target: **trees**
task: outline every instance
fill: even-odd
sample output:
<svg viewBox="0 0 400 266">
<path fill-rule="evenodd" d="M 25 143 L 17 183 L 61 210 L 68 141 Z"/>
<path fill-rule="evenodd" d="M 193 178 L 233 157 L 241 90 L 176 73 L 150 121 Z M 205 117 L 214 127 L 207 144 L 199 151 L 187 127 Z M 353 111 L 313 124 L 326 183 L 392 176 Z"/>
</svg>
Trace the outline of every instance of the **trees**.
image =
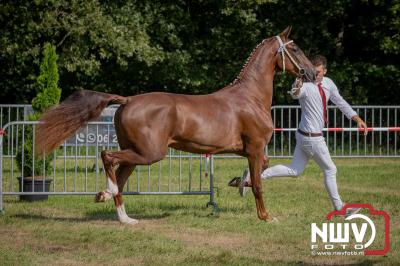
<svg viewBox="0 0 400 266">
<path fill-rule="evenodd" d="M 53 1 L 40 0 L 36 1 L 21 1 L 20 5 L 11 0 L 2 4 L 0 19 L 4 33 L 0 40 L 1 53 L 0 60 L 6 64 L 7 68 L 1 68 L 2 79 L 0 86 L 6 90 L 1 100 L 10 102 L 11 97 L 7 97 L 12 91 L 23 92 L 17 94 L 17 101 L 29 101 L 34 94 L 33 86 L 39 63 L 39 52 L 45 42 L 49 41 L 57 45 L 60 57 L 59 62 L 62 79 L 61 86 L 66 88 L 67 93 L 78 87 L 87 87 L 105 89 L 101 81 L 104 68 L 108 65 L 113 65 L 116 71 L 125 66 L 130 60 L 152 64 L 160 58 L 161 47 L 152 47 L 148 36 L 144 29 L 146 24 L 138 11 L 133 10 L 129 5 L 113 10 L 107 10 L 106 5 L 94 0 L 84 1 Z M 27 97 L 22 99 L 21 95 Z M 108 90 L 113 89 L 107 86 Z"/>
<path fill-rule="evenodd" d="M 372 1 L 359 0 L 353 1 L 332 0 L 319 3 L 310 0 L 294 1 L 285 0 L 211 1 L 207 0 L 199 1 L 110 1 L 88 0 L 58 1 L 39 0 L 35 1 L 7 1 L 1 4 L 0 18 L 2 33 L 0 37 L 0 62 L 4 67 L 0 68 L 0 96 L 0 102 L 29 102 L 35 93 L 34 84 L 39 64 L 39 52 L 45 42 L 51 41 L 57 45 L 59 56 L 60 85 L 66 96 L 79 87 L 128 95 L 150 91 L 165 91 L 185 93 L 206 93 L 214 91 L 231 82 L 239 72 L 253 48 L 264 38 L 279 32 L 288 25 L 294 25 L 293 37 L 308 54 L 322 53 L 327 56 L 330 63 L 329 73 L 348 100 L 354 104 L 395 104 L 399 102 L 400 96 L 393 88 L 398 87 L 400 71 L 398 66 L 400 45 L 399 40 L 399 0 L 391 1 L 378 0 Z M 284 75 L 278 75 L 275 82 L 274 104 L 287 103 L 290 99 L 284 94 L 293 79 Z"/>
</svg>

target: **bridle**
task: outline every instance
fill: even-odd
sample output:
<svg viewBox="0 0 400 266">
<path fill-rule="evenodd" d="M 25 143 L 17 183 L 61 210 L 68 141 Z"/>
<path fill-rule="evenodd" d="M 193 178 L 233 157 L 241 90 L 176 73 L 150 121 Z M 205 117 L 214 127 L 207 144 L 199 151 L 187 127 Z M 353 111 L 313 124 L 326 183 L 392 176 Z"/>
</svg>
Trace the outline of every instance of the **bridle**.
<svg viewBox="0 0 400 266">
<path fill-rule="evenodd" d="M 306 75 L 308 79 L 308 77 L 307 74 L 304 68 L 300 67 L 298 63 L 295 61 L 286 48 L 286 44 L 287 45 L 293 42 L 293 40 L 289 41 L 290 42 L 283 43 L 283 42 L 279 35 L 278 35 L 276 36 L 275 36 L 278 40 L 280 46 L 279 47 L 277 52 L 280 53 L 281 53 L 283 69 L 283 71 L 284 73 L 286 68 L 285 65 L 285 54 L 287 55 L 293 64 L 297 67 L 299 75 L 302 76 Z"/>
</svg>

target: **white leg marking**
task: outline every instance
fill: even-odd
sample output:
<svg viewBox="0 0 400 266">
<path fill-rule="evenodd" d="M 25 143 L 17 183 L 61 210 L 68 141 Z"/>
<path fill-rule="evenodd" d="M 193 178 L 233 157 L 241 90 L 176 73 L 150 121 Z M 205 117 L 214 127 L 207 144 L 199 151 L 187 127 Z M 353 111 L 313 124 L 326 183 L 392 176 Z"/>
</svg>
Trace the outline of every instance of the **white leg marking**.
<svg viewBox="0 0 400 266">
<path fill-rule="evenodd" d="M 111 196 L 116 196 L 118 193 L 118 186 L 109 178 L 107 178 L 107 188 L 106 190 L 107 194 L 111 194 L 110 197 L 111 199 Z"/>
<path fill-rule="evenodd" d="M 104 201 L 108 201 L 109 200 L 113 197 L 111 193 L 106 190 L 107 191 L 103 191 Z"/>
<path fill-rule="evenodd" d="M 117 207 L 117 213 L 119 221 L 124 224 L 136 224 L 140 221 L 139 220 L 133 219 L 127 216 L 124 206 L 124 204 L 123 204 Z"/>
</svg>

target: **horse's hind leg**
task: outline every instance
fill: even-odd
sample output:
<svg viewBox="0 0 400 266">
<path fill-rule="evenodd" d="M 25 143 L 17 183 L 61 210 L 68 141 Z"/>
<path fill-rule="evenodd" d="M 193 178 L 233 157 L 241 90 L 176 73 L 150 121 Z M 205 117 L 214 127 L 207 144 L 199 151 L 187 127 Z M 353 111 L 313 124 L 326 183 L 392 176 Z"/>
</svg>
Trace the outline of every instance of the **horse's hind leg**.
<svg viewBox="0 0 400 266">
<path fill-rule="evenodd" d="M 117 210 L 118 219 L 122 223 L 134 224 L 139 221 L 129 218 L 126 214 L 122 199 L 122 191 L 127 179 L 132 172 L 136 165 L 147 165 L 160 160 L 166 155 L 160 151 L 156 152 L 148 152 L 144 155 L 140 155 L 132 150 L 126 149 L 128 150 L 116 151 L 103 151 L 101 155 L 107 178 L 107 190 L 100 192 L 96 195 L 96 201 L 98 202 L 105 201 L 113 197 Z M 117 176 L 114 174 L 113 167 L 118 164 L 120 165 L 117 171 Z"/>
<path fill-rule="evenodd" d="M 114 202 L 117 209 L 117 214 L 118 218 L 121 223 L 130 224 L 134 224 L 138 223 L 138 220 L 130 218 L 126 213 L 122 197 L 123 188 L 128 178 L 134 169 L 136 167 L 133 165 L 120 165 L 117 170 L 116 173 L 118 189 L 118 193 L 114 198 Z"/>
<path fill-rule="evenodd" d="M 95 200 L 97 202 L 104 202 L 110 199 L 114 196 L 118 194 L 118 190 L 117 181 L 113 168 L 113 167 L 121 162 L 118 160 L 109 155 L 114 153 L 115 152 L 105 150 L 101 152 L 101 156 L 106 174 L 107 180 L 107 187 L 105 191 L 100 192 L 96 195 Z M 120 152 L 122 156 L 124 151 Z"/>
</svg>

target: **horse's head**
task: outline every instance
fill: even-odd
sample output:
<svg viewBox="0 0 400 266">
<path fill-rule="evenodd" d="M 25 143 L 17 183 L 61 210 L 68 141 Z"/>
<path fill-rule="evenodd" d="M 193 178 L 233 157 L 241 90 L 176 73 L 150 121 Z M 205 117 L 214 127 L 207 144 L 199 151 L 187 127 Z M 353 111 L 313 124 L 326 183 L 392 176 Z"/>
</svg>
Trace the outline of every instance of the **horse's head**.
<svg viewBox="0 0 400 266">
<path fill-rule="evenodd" d="M 304 54 L 302 50 L 289 38 L 291 31 L 291 27 L 289 26 L 281 33 L 275 37 L 277 45 L 277 55 L 276 53 L 277 60 L 277 64 L 280 69 L 284 71 L 286 70 L 294 75 L 294 76 L 299 77 L 306 81 L 311 81 L 311 82 L 315 80 L 315 71 L 314 67 L 308 58 Z"/>
</svg>

